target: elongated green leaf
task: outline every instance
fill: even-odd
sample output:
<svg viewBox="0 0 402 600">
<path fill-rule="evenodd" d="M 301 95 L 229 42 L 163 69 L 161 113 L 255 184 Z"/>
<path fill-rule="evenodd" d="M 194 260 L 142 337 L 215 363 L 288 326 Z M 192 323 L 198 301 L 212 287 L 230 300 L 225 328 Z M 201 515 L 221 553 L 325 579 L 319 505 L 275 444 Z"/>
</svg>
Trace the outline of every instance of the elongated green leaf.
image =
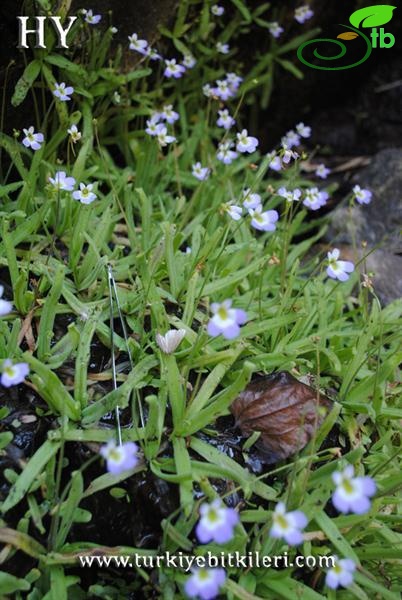
<svg viewBox="0 0 402 600">
<path fill-rule="evenodd" d="M 23 73 L 23 74 L 16 84 L 15 90 L 11 100 L 11 104 L 15 107 L 19 106 L 24 100 L 29 90 L 37 78 L 40 72 L 41 64 L 39 60 L 34 60 L 28 64 Z"/>
</svg>

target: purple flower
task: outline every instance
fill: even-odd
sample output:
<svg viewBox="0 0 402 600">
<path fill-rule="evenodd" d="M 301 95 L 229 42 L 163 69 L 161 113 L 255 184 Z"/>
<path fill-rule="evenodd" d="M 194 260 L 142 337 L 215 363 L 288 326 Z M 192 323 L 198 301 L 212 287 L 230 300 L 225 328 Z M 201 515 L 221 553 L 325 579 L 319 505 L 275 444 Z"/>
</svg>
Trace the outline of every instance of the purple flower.
<svg viewBox="0 0 402 600">
<path fill-rule="evenodd" d="M 276 227 L 275 223 L 278 221 L 279 217 L 277 210 L 271 210 L 263 212 L 262 206 L 261 205 L 254 209 L 249 209 L 249 214 L 251 217 L 251 226 L 256 229 L 262 231 L 275 231 Z"/>
<path fill-rule="evenodd" d="M 334 279 L 338 279 L 339 281 L 343 282 L 349 279 L 349 274 L 354 271 L 354 265 L 352 262 L 348 261 L 339 260 L 340 250 L 336 248 L 332 251 L 328 252 L 328 266 L 326 270 L 328 276 Z"/>
<path fill-rule="evenodd" d="M 87 205 L 93 202 L 97 197 L 95 193 L 92 190 L 94 186 L 91 184 L 86 185 L 83 183 L 79 183 L 80 190 L 74 191 L 72 195 L 73 199 L 78 200 L 83 204 Z"/>
<path fill-rule="evenodd" d="M 145 40 L 141 39 L 140 40 L 137 33 L 134 33 L 129 36 L 128 35 L 129 45 L 129 49 L 135 51 L 136 51 L 143 55 L 146 55 L 147 48 L 149 43 Z"/>
<path fill-rule="evenodd" d="M 268 24 L 268 29 L 271 35 L 275 38 L 279 38 L 282 33 L 283 33 L 284 29 L 284 28 L 281 27 L 278 22 L 272 22 Z"/>
<path fill-rule="evenodd" d="M 299 156 L 300 155 L 296 152 L 292 150 L 285 144 L 283 144 L 283 151 L 282 160 L 284 164 L 289 164 L 292 159 L 296 160 Z"/>
<path fill-rule="evenodd" d="M 200 514 L 201 516 L 196 528 L 196 534 L 199 541 L 204 544 L 213 541 L 219 544 L 223 544 L 231 540 L 234 535 L 234 529 L 239 521 L 239 515 L 234 509 L 226 507 L 220 499 L 216 499 L 210 504 L 204 503 L 200 508 Z"/>
<path fill-rule="evenodd" d="M 145 51 L 144 55 L 150 58 L 150 60 L 156 61 L 157 60 L 161 60 L 162 58 L 162 56 L 158 53 L 156 49 L 155 49 L 150 46 L 148 46 Z"/>
<path fill-rule="evenodd" d="M 328 587 L 332 589 L 336 589 L 341 586 L 343 587 L 347 587 L 351 585 L 354 577 L 354 573 L 356 569 L 356 565 L 354 561 L 350 559 L 340 559 L 336 556 L 333 556 L 334 561 L 334 565 L 329 569 L 326 575 L 325 582 Z"/>
<path fill-rule="evenodd" d="M 4 292 L 4 288 L 1 284 L 0 287 L 0 316 L 4 316 L 8 314 L 12 311 L 12 303 L 8 301 L 2 299 L 2 296 Z"/>
<path fill-rule="evenodd" d="M 241 218 L 243 210 L 242 207 L 232 204 L 228 203 L 224 205 L 224 209 L 231 218 L 236 221 L 239 221 Z"/>
<path fill-rule="evenodd" d="M 198 179 L 198 180 L 202 181 L 206 180 L 209 176 L 211 170 L 207 167 L 202 167 L 201 163 L 197 161 L 192 167 L 192 175 Z"/>
<path fill-rule="evenodd" d="M 74 89 L 72 86 L 68 86 L 63 82 L 59 83 L 55 83 L 55 88 L 53 91 L 53 95 L 61 101 L 70 101 L 71 97 L 70 96 L 74 93 Z"/>
<path fill-rule="evenodd" d="M 307 519 L 304 513 L 299 510 L 293 511 L 286 513 L 286 507 L 283 502 L 279 502 L 276 506 L 273 516 L 273 524 L 270 530 L 270 536 L 274 538 L 283 538 L 290 545 L 297 545 L 303 542 L 303 536 L 301 531 L 307 524 Z"/>
<path fill-rule="evenodd" d="M 228 54 L 230 50 L 229 46 L 227 43 L 217 42 L 216 45 L 216 51 L 222 54 Z"/>
<path fill-rule="evenodd" d="M 251 209 L 255 209 L 260 206 L 262 204 L 260 195 L 256 193 L 251 193 L 251 192 L 250 188 L 246 188 L 248 189 L 243 190 L 243 205 L 247 210 Z"/>
<path fill-rule="evenodd" d="M 326 179 L 329 174 L 331 173 L 331 169 L 327 168 L 324 164 L 320 164 L 317 168 L 314 174 L 322 179 Z"/>
<path fill-rule="evenodd" d="M 22 129 L 26 137 L 22 140 L 22 144 L 26 147 L 31 147 L 32 150 L 39 150 L 41 147 L 41 145 L 44 141 L 44 137 L 42 133 L 35 133 L 33 128 L 35 127 L 31 126 L 27 129 Z"/>
<path fill-rule="evenodd" d="M 221 100 L 225 101 L 232 97 L 234 94 L 233 88 L 227 80 L 216 80 L 216 86 L 212 90 L 214 96 L 221 99 Z"/>
<path fill-rule="evenodd" d="M 162 111 L 161 114 L 161 118 L 165 120 L 170 124 L 172 124 L 177 120 L 179 119 L 179 114 L 173 110 L 173 109 L 172 105 L 168 105 L 164 106 Z"/>
<path fill-rule="evenodd" d="M 293 130 L 291 130 L 287 132 L 286 136 L 282 137 L 281 142 L 283 147 L 289 148 L 290 149 L 294 147 L 296 147 L 300 145 L 300 135 Z"/>
<path fill-rule="evenodd" d="M 85 11 L 85 20 L 88 24 L 95 25 L 99 23 L 102 17 L 99 14 L 95 15 L 93 14 L 93 10 L 91 9 Z"/>
<path fill-rule="evenodd" d="M 259 144 L 259 142 L 257 138 L 248 135 L 248 130 L 244 129 L 239 133 L 237 133 L 237 143 L 236 148 L 238 152 L 245 153 L 253 153 L 256 149 Z"/>
<path fill-rule="evenodd" d="M 137 445 L 133 442 L 126 442 L 120 445 L 116 445 L 115 441 L 111 440 L 105 445 L 100 448 L 100 453 L 106 460 L 106 464 L 108 472 L 118 475 L 124 471 L 134 468 L 138 463 L 139 459 L 137 454 L 139 449 Z"/>
<path fill-rule="evenodd" d="M 169 60 L 165 60 L 165 63 L 166 67 L 164 71 L 164 76 L 168 78 L 181 78 L 186 69 L 185 68 L 184 66 L 177 63 L 176 59 L 171 59 Z"/>
<path fill-rule="evenodd" d="M 191 575 L 186 582 L 184 588 L 186 595 L 191 598 L 199 598 L 202 600 L 212 600 L 218 596 L 220 590 L 226 579 L 226 574 L 223 568 L 194 568 Z"/>
<path fill-rule="evenodd" d="M 217 159 L 225 164 L 231 164 L 235 158 L 236 159 L 238 155 L 235 151 L 231 150 L 233 142 L 229 140 L 228 141 L 220 143 L 218 147 Z"/>
<path fill-rule="evenodd" d="M 372 197 L 372 193 L 371 191 L 366 189 L 362 189 L 359 185 L 355 185 L 353 189 L 354 197 L 359 204 L 369 204 L 371 201 Z"/>
<path fill-rule="evenodd" d="M 231 128 L 235 123 L 235 119 L 230 115 L 228 109 L 221 109 L 223 110 L 218 110 L 219 117 L 217 121 L 217 126 L 222 127 L 227 130 Z"/>
<path fill-rule="evenodd" d="M 223 15 L 225 11 L 224 7 L 221 6 L 216 4 L 211 7 L 211 13 L 216 16 L 221 16 Z"/>
<path fill-rule="evenodd" d="M 293 189 L 295 190 L 288 190 L 285 187 L 281 187 L 277 190 L 277 194 L 285 199 L 286 201 L 291 202 L 300 200 L 302 192 L 299 188 Z"/>
<path fill-rule="evenodd" d="M 233 91 L 236 91 L 239 87 L 243 80 L 243 78 L 235 73 L 234 72 L 230 72 L 226 74 L 226 79 Z"/>
<path fill-rule="evenodd" d="M 303 122 L 301 122 L 296 125 L 296 130 L 299 135 L 304 138 L 309 138 L 311 135 L 312 131 L 310 126 L 306 126 Z"/>
<path fill-rule="evenodd" d="M 344 513 L 352 512 L 356 514 L 362 514 L 369 511 L 371 504 L 369 498 L 375 494 L 376 490 L 376 485 L 374 480 L 367 476 L 362 476 L 354 477 L 354 470 L 353 466 L 348 464 L 343 471 L 337 471 L 332 474 L 332 478 L 337 487 L 332 497 L 333 504 L 338 511 Z"/>
<path fill-rule="evenodd" d="M 320 191 L 317 187 L 307 189 L 305 193 L 305 198 L 303 201 L 303 205 L 312 210 L 318 210 L 323 207 L 326 203 L 329 197 L 328 193 L 324 191 Z"/>
<path fill-rule="evenodd" d="M 159 122 L 159 117 L 158 119 L 155 117 L 151 117 L 150 119 L 145 122 L 147 126 L 145 130 L 146 133 L 151 136 L 157 136 L 164 131 L 166 132 L 166 126 L 162 123 Z"/>
<path fill-rule="evenodd" d="M 314 14 L 313 10 L 307 5 L 302 5 L 304 6 L 298 7 L 295 11 L 295 19 L 298 23 L 302 24 L 306 21 L 310 19 Z"/>
<path fill-rule="evenodd" d="M 281 159 L 274 150 L 266 155 L 269 161 L 269 168 L 277 172 L 278 172 L 283 169 L 282 168 L 282 161 Z"/>
<path fill-rule="evenodd" d="M 14 385 L 18 385 L 24 381 L 30 370 L 27 363 L 14 363 L 9 359 L 5 359 L 1 366 L 1 371 L 2 371 L 0 379 L 1 384 L 5 387 L 10 387 Z"/>
<path fill-rule="evenodd" d="M 73 191 L 76 182 L 74 177 L 68 177 L 64 171 L 59 171 L 55 173 L 54 178 L 50 177 L 48 179 L 49 183 L 57 190 Z"/>
<path fill-rule="evenodd" d="M 232 304 L 232 300 L 226 300 L 221 303 L 212 303 L 211 310 L 214 316 L 210 320 L 207 327 L 208 334 L 213 337 L 217 337 L 221 334 L 227 339 L 233 339 L 239 335 L 240 331 L 240 325 L 244 324 L 247 320 L 247 315 L 244 310 L 231 308 Z"/>
</svg>

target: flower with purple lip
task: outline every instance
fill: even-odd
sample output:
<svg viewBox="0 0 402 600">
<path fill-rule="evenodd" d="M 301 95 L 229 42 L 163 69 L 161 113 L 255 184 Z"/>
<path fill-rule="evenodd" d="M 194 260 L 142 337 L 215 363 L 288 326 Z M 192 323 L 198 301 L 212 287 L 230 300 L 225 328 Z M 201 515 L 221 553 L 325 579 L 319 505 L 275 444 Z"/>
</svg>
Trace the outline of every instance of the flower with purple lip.
<svg viewBox="0 0 402 600">
<path fill-rule="evenodd" d="M 55 83 L 55 87 L 53 91 L 53 95 L 61 101 L 70 101 L 71 99 L 70 95 L 74 93 L 74 88 L 71 86 L 66 86 L 65 82 L 60 82 L 62 83 Z"/>
<path fill-rule="evenodd" d="M 300 510 L 292 511 L 287 513 L 285 504 L 283 502 L 279 502 L 276 506 L 273 516 L 273 524 L 270 530 L 269 535 L 274 538 L 282 538 L 290 545 L 297 545 L 303 542 L 303 535 L 301 530 L 305 528 L 308 522 L 304 513 Z"/>
<path fill-rule="evenodd" d="M 48 179 L 49 183 L 52 185 L 55 190 L 63 191 L 72 191 L 76 183 L 75 177 L 68 177 L 64 171 L 59 171 L 55 173 L 54 178 L 50 177 Z"/>
<path fill-rule="evenodd" d="M 303 122 L 301 122 L 296 125 L 296 130 L 298 134 L 299 135 L 304 138 L 308 138 L 311 136 L 312 130 L 310 126 L 306 126 Z"/>
<path fill-rule="evenodd" d="M 287 188 L 282 186 L 277 190 L 277 194 L 282 197 L 288 202 L 292 202 L 300 200 L 302 193 L 300 189 L 298 188 L 293 189 L 295 190 L 287 190 Z"/>
<path fill-rule="evenodd" d="M 176 59 L 166 59 L 165 61 L 165 65 L 164 76 L 168 78 L 172 78 L 172 77 L 177 79 L 182 77 L 186 70 L 184 66 L 180 64 L 177 63 Z"/>
<path fill-rule="evenodd" d="M 334 279 L 338 279 L 339 281 L 343 282 L 348 280 L 350 275 L 354 270 L 354 265 L 352 262 L 348 261 L 339 260 L 340 252 L 336 247 L 333 251 L 328 252 L 328 266 L 326 270 L 328 276 Z"/>
<path fill-rule="evenodd" d="M 242 214 L 243 210 L 241 206 L 238 206 L 234 204 L 227 203 L 223 207 L 225 211 L 233 220 L 238 221 L 241 219 Z"/>
<path fill-rule="evenodd" d="M 278 22 L 272 22 L 268 24 L 268 29 L 271 35 L 275 38 L 279 38 L 282 33 L 284 32 L 284 28 L 280 26 Z"/>
<path fill-rule="evenodd" d="M 328 193 L 325 191 L 320 191 L 317 187 L 313 187 L 306 190 L 305 194 L 305 198 L 302 204 L 311 210 L 318 210 L 323 207 L 326 203 L 329 197 Z"/>
<path fill-rule="evenodd" d="M 207 330 L 209 335 L 216 337 L 221 334 L 227 339 L 234 339 L 240 334 L 240 325 L 243 325 L 247 320 L 247 315 L 244 310 L 232 308 L 232 300 L 226 300 L 221 303 L 211 303 L 211 309 L 213 316 L 208 323 Z"/>
<path fill-rule="evenodd" d="M 187 580 L 185 584 L 184 589 L 186 596 L 190 598 L 199 598 L 202 600 L 212 600 L 218 596 L 220 589 L 226 581 L 226 574 L 223 568 L 194 568 L 191 575 Z"/>
<path fill-rule="evenodd" d="M 225 164 L 231 164 L 235 158 L 236 159 L 238 155 L 235 151 L 231 149 L 233 147 L 233 143 L 230 139 L 228 141 L 220 143 L 218 147 L 217 159 Z"/>
<path fill-rule="evenodd" d="M 325 584 L 331 589 L 336 589 L 341 586 L 347 588 L 353 583 L 354 573 L 356 569 L 356 565 L 354 561 L 350 559 L 340 559 L 335 555 L 333 556 L 334 564 L 327 572 L 325 580 Z"/>
<path fill-rule="evenodd" d="M 166 120 L 167 123 L 172 124 L 177 120 L 179 119 L 179 114 L 173 110 L 173 106 L 171 105 L 167 105 L 163 106 L 163 109 L 160 114 L 162 119 Z"/>
<path fill-rule="evenodd" d="M 275 231 L 276 227 L 276 223 L 279 218 L 279 213 L 275 210 L 269 210 L 264 212 L 262 206 L 260 205 L 253 209 L 249 209 L 249 214 L 251 218 L 251 226 L 255 229 L 262 231 Z"/>
<path fill-rule="evenodd" d="M 346 513 L 351 512 L 357 514 L 364 514 L 370 510 L 371 503 L 369 498 L 375 494 L 376 490 L 376 485 L 374 480 L 367 476 L 361 476 L 355 477 L 353 465 L 348 464 L 343 471 L 337 471 L 332 474 L 332 478 L 337 487 L 332 497 L 332 503 L 339 512 Z"/>
<path fill-rule="evenodd" d="M 30 371 L 28 363 L 14 363 L 9 359 L 5 359 L 1 366 L 1 372 L 0 383 L 5 387 L 10 387 L 14 385 L 17 385 L 23 382 Z"/>
<path fill-rule="evenodd" d="M 86 205 L 90 204 L 97 198 L 96 194 L 92 191 L 94 186 L 93 184 L 89 184 L 85 185 L 84 183 L 79 184 L 80 189 L 72 193 L 73 199 L 77 200 Z"/>
<path fill-rule="evenodd" d="M 362 189 L 359 185 L 355 185 L 353 189 L 353 191 L 354 197 L 359 204 L 369 204 L 371 201 L 372 197 L 372 193 L 370 190 L 366 189 Z"/>
<path fill-rule="evenodd" d="M 311 18 L 314 14 L 313 10 L 307 5 L 304 5 L 295 9 L 295 19 L 298 23 L 302 24 Z"/>
<path fill-rule="evenodd" d="M 231 540 L 234 535 L 234 529 L 239 521 L 239 515 L 234 509 L 226 507 L 220 499 L 215 499 L 211 504 L 206 503 L 201 505 L 200 512 L 201 516 L 196 528 L 196 535 L 199 541 L 204 544 L 213 541 L 219 544 L 223 544 Z"/>
<path fill-rule="evenodd" d="M 259 194 L 250 192 L 252 191 L 248 188 L 243 190 L 243 205 L 247 210 L 251 209 L 255 209 L 260 206 L 261 206 L 262 202 L 261 201 L 261 197 Z"/>
<path fill-rule="evenodd" d="M 129 45 L 129 49 L 138 52 L 143 55 L 146 55 L 147 48 L 149 43 L 145 40 L 141 39 L 140 40 L 137 33 L 134 33 L 129 36 L 128 35 Z"/>
<path fill-rule="evenodd" d="M 12 303 L 8 301 L 2 299 L 2 297 L 4 292 L 4 288 L 1 284 L 0 287 L 0 316 L 4 316 L 8 314 L 12 311 Z"/>
<path fill-rule="evenodd" d="M 100 448 L 100 453 L 106 460 L 106 465 L 108 472 L 117 475 L 127 470 L 132 469 L 137 465 L 139 460 L 138 455 L 138 446 L 133 442 L 126 442 L 120 445 L 116 445 L 115 441 L 111 440 L 105 445 Z"/>
<path fill-rule="evenodd" d="M 197 161 L 192 167 L 192 175 L 201 181 L 208 179 L 210 173 L 210 169 L 207 167 L 202 167 L 201 163 Z"/>
<path fill-rule="evenodd" d="M 258 138 L 248 135 L 248 130 L 244 129 L 239 133 L 237 133 L 237 143 L 236 148 L 238 152 L 245 153 L 253 153 L 259 145 Z"/>
<path fill-rule="evenodd" d="M 331 169 L 327 168 L 324 164 L 320 164 L 316 169 L 315 174 L 316 176 L 321 178 L 322 179 L 326 179 L 331 172 Z"/>
<path fill-rule="evenodd" d="M 230 49 L 229 45 L 227 43 L 223 43 L 218 41 L 216 44 L 216 51 L 224 55 L 229 53 Z"/>
<path fill-rule="evenodd" d="M 33 150 L 39 150 L 41 147 L 41 145 L 44 141 L 44 137 L 42 133 L 35 133 L 33 125 L 26 129 L 22 129 L 26 137 L 22 140 L 22 144 L 26 147 L 30 147 Z"/>
<path fill-rule="evenodd" d="M 85 11 L 85 20 L 88 24 L 92 25 L 96 25 L 100 22 L 102 17 L 98 14 L 94 15 L 92 9 L 90 9 Z"/>
<path fill-rule="evenodd" d="M 283 169 L 282 168 L 282 161 L 279 155 L 274 151 L 272 151 L 266 155 L 269 162 L 269 168 L 277 172 L 278 172 Z"/>
<path fill-rule="evenodd" d="M 235 123 L 235 119 L 230 115 L 228 109 L 221 109 L 223 110 L 218 110 L 219 117 L 217 121 L 218 128 L 219 127 L 221 127 L 227 130 L 231 128 Z"/>
<path fill-rule="evenodd" d="M 211 7 L 211 13 L 216 16 L 221 16 L 223 15 L 225 11 L 224 7 L 221 6 L 216 4 Z"/>
</svg>

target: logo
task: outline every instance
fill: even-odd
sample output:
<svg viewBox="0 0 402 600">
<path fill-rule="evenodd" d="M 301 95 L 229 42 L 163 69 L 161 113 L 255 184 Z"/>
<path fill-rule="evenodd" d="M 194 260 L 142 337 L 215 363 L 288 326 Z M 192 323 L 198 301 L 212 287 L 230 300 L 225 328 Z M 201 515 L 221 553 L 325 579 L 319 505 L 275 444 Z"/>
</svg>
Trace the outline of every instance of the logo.
<svg viewBox="0 0 402 600">
<path fill-rule="evenodd" d="M 336 39 L 326 38 L 319 38 L 307 41 L 300 45 L 297 52 L 297 56 L 302 63 L 311 68 L 322 70 L 343 70 L 356 67 L 366 61 L 371 55 L 373 48 L 390 48 L 394 46 L 395 42 L 395 38 L 391 33 L 387 33 L 382 26 L 390 22 L 393 16 L 393 12 L 396 7 L 388 5 L 377 5 L 360 9 L 356 11 L 350 16 L 349 21 L 351 25 L 341 25 L 339 26 L 347 30 L 339 34 Z M 351 64 L 343 64 L 335 63 L 332 61 L 340 61 L 346 55 L 348 48 L 344 41 L 348 43 L 359 39 L 363 42 L 362 46 L 364 55 L 356 60 Z M 326 44 L 327 49 L 329 44 L 334 44 L 340 49 L 338 53 L 330 56 L 326 56 L 320 53 L 317 44 Z M 331 61 L 330 66 L 326 66 L 318 61 Z M 364 33 L 360 28 L 371 29 L 371 32 Z M 317 64 L 309 61 L 314 59 L 313 58 L 317 59 Z M 311 56 L 311 59 L 305 57 L 307 55 Z"/>
</svg>

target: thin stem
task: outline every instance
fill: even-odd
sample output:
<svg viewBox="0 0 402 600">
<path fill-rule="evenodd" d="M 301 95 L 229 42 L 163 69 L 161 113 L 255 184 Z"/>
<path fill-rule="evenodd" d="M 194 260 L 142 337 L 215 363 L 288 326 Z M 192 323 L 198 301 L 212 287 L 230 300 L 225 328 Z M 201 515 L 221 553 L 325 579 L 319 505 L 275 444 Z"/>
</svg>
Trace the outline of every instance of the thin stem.
<svg viewBox="0 0 402 600">
<path fill-rule="evenodd" d="M 111 349 L 112 371 L 113 386 L 116 391 L 117 387 L 117 380 L 116 365 L 115 356 L 114 333 L 114 328 L 113 305 L 113 283 L 112 285 L 113 278 L 112 271 L 110 266 L 108 266 L 108 278 L 109 298 L 110 320 L 110 335 Z M 117 437 L 119 446 L 122 446 L 122 441 L 121 428 L 119 407 L 116 405 L 115 412 L 116 419 Z"/>
</svg>

